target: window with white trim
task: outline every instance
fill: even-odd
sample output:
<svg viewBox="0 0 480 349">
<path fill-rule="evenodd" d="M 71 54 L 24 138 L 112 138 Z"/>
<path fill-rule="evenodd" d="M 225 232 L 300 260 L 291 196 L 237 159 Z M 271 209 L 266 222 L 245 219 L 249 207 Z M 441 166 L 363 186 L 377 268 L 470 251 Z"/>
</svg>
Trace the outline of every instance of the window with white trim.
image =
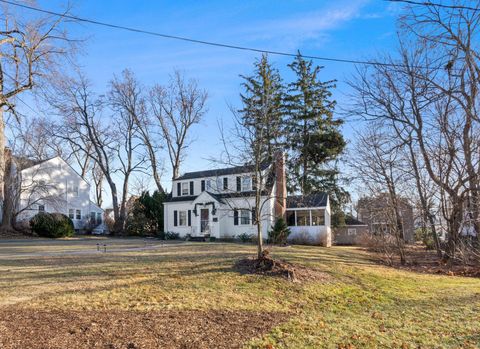
<svg viewBox="0 0 480 349">
<path fill-rule="evenodd" d="M 45 212 L 45 206 L 43 205 L 38 205 L 38 211 L 41 212 Z"/>
<path fill-rule="evenodd" d="M 179 216 L 179 226 L 186 226 L 187 224 L 187 212 L 185 211 L 180 211 L 178 212 Z"/>
<path fill-rule="evenodd" d="M 82 217 L 81 210 L 77 209 L 76 212 L 76 217 L 74 217 L 78 220 L 81 220 Z"/>
<path fill-rule="evenodd" d="M 347 230 L 347 234 L 350 235 L 356 235 L 356 228 L 350 228 Z"/>
<path fill-rule="evenodd" d="M 251 190 L 251 177 L 247 176 L 246 176 L 242 178 L 242 191 L 247 191 Z"/>
<path fill-rule="evenodd" d="M 71 196 L 78 197 L 79 195 L 79 187 L 77 186 L 69 186 L 68 191 L 73 195 Z"/>
<path fill-rule="evenodd" d="M 187 182 L 182 182 L 181 185 L 181 190 L 182 188 L 181 192 L 182 196 L 188 196 L 189 194 L 189 183 Z"/>
<path fill-rule="evenodd" d="M 213 189 L 212 181 L 211 179 L 207 179 L 206 182 L 206 190 L 208 191 L 212 191 Z"/>
<path fill-rule="evenodd" d="M 69 209 L 69 213 L 68 215 L 70 219 L 74 219 L 74 209 Z"/>
<path fill-rule="evenodd" d="M 240 210 L 240 216 L 239 214 L 240 220 L 240 224 L 242 225 L 246 225 L 250 224 L 250 217 L 251 211 L 249 210 Z"/>
</svg>

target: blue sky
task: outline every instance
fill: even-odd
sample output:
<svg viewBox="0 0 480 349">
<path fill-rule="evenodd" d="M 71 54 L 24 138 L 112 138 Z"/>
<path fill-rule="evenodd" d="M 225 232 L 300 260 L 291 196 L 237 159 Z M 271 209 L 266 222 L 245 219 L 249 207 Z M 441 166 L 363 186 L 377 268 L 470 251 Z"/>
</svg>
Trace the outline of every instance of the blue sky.
<svg viewBox="0 0 480 349">
<path fill-rule="evenodd" d="M 381 0 L 363 0 L 309 1 L 305 0 L 225 1 L 139 1 L 87 0 L 74 3 L 73 13 L 77 16 L 174 35 L 270 50 L 293 52 L 300 50 L 303 54 L 350 59 L 367 59 L 395 47 L 395 21 L 401 7 Z M 113 74 L 118 74 L 125 68 L 131 69 L 145 85 L 167 82 L 169 73 L 174 69 L 183 70 L 188 77 L 198 79 L 200 85 L 209 92 L 208 106 L 209 110 L 202 123 L 193 130 L 196 141 L 189 150 L 187 159 L 182 168 L 182 172 L 201 169 L 210 166 L 208 158 L 218 156 L 220 144 L 217 120 L 222 120 L 228 126 L 232 118 L 227 104 L 238 105 L 241 79 L 238 75 L 251 73 L 253 61 L 261 54 L 213 47 L 165 39 L 86 24 L 71 27 L 71 34 L 86 39 L 82 54 L 78 60 L 99 93 L 104 93 Z M 354 66 L 350 64 L 316 61 L 324 67 L 322 80 L 337 79 L 339 84 L 333 94 L 341 108 L 348 102 L 348 88 L 345 81 L 353 76 Z M 292 77 L 286 65 L 292 60 L 286 57 L 270 56 L 287 81 Z M 358 122 L 349 121 L 343 126 L 347 141 L 353 138 L 352 130 L 362 127 Z M 40 7 L 54 11 L 62 9 L 61 1 L 39 1 Z M 166 181 L 171 176 L 167 172 Z"/>
</svg>

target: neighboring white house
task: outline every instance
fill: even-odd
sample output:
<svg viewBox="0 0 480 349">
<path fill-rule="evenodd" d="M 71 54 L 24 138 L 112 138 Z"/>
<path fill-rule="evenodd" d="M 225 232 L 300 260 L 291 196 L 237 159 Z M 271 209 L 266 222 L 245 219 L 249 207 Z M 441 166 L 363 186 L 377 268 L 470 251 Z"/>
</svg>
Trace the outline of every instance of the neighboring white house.
<svg viewBox="0 0 480 349">
<path fill-rule="evenodd" d="M 165 203 L 164 218 L 165 231 L 178 233 L 182 237 L 189 235 L 193 237 L 202 237 L 207 236 L 219 238 L 229 238 L 243 234 L 257 235 L 257 224 L 252 220 L 255 204 L 256 182 L 254 172 L 250 165 L 235 167 L 186 173 L 172 181 L 172 194 Z M 292 232 L 293 237 L 304 232 L 308 233 L 312 238 L 312 242 L 319 241 L 319 236 L 325 234 L 330 236 L 324 240 L 331 242 L 330 220 L 330 209 L 327 194 L 320 194 L 323 200 L 312 202 L 316 206 L 308 207 L 288 207 L 289 203 L 300 202 L 287 198 L 283 155 L 273 164 L 265 164 L 262 168 L 262 178 L 266 178 L 262 191 L 261 206 L 262 233 L 264 238 L 268 238 L 268 232 L 272 227 L 278 217 L 285 217 L 286 213 L 295 212 L 299 214 L 299 219 L 293 221 Z M 306 212 L 313 212 L 313 219 L 301 220 L 300 215 Z M 319 215 L 323 217 L 317 219 Z"/>
<path fill-rule="evenodd" d="M 89 229 L 96 233 L 104 233 L 106 229 L 104 222 L 104 211 L 90 200 L 90 184 L 59 156 L 47 160 L 35 162 L 29 161 L 17 164 L 16 168 L 21 169 L 17 171 L 18 185 L 18 196 L 16 203 L 17 222 L 28 220 L 40 212 L 61 213 L 70 217 L 77 232 L 82 232 Z"/>
</svg>

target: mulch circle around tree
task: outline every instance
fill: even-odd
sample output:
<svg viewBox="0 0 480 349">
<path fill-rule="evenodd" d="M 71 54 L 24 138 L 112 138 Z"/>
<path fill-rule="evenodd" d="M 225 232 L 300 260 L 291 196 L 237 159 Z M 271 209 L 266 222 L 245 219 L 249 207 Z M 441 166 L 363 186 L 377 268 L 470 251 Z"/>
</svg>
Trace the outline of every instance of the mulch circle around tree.
<svg viewBox="0 0 480 349">
<path fill-rule="evenodd" d="M 270 256 L 268 250 L 264 250 L 262 258 L 254 258 L 252 257 L 238 260 L 233 268 L 242 274 L 256 274 L 283 278 L 295 282 L 318 281 L 327 281 L 330 277 L 328 274 L 308 267 L 280 260 L 274 259 Z"/>
<path fill-rule="evenodd" d="M 272 328 L 288 319 L 288 315 L 283 313 L 232 311 L 171 310 L 142 312 L 136 311 L 78 311 L 21 309 L 5 308 L 0 311 L 0 349 L 29 349 L 40 348 L 45 349 L 76 348 L 80 349 L 93 348 L 123 349 L 164 348 L 200 349 L 209 348 L 241 348 L 246 341 L 255 337 L 259 337 L 270 331 Z"/>
</svg>

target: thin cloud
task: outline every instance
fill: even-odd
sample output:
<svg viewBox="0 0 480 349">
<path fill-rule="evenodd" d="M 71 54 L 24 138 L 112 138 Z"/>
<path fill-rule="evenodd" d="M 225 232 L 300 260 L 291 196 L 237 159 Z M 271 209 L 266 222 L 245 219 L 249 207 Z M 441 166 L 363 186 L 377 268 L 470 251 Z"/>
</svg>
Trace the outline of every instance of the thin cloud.
<svg viewBox="0 0 480 349">
<path fill-rule="evenodd" d="M 328 32 L 335 29 L 339 28 L 346 23 L 361 16 L 361 11 L 368 1 L 366 0 L 345 2 L 340 1 L 323 9 L 313 12 L 298 14 L 292 17 L 278 19 L 265 21 L 252 25 L 243 33 L 246 40 L 253 42 L 266 41 L 273 43 L 278 40 L 284 47 L 290 49 L 301 46 L 302 42 L 313 40 L 318 40 L 320 44 L 328 41 L 329 36 Z"/>
</svg>

